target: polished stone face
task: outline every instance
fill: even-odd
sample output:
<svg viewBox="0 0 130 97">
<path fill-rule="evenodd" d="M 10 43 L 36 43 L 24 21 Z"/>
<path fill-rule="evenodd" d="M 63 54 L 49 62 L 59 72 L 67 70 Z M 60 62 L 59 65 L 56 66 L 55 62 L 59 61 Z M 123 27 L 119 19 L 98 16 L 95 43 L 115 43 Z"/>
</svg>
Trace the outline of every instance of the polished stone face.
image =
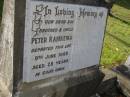
<svg viewBox="0 0 130 97">
<path fill-rule="evenodd" d="M 74 71 L 93 66 L 99 64 L 101 51 L 102 50 L 102 46 L 107 15 L 107 9 L 100 7 L 88 6 L 60 3 L 53 2 L 33 1 L 28 1 L 27 4 L 26 12 L 24 42 L 24 47 L 23 68 L 23 80 L 26 82 L 38 81 L 39 80 L 48 78 L 63 74 L 65 74 L 71 71 Z"/>
</svg>

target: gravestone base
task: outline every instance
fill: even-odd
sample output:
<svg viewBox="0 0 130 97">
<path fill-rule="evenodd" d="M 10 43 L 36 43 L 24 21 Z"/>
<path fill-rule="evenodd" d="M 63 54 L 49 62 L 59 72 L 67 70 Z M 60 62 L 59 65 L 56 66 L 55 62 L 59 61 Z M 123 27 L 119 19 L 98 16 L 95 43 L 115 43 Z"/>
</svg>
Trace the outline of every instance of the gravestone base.
<svg viewBox="0 0 130 97">
<path fill-rule="evenodd" d="M 100 84 L 102 81 L 104 77 L 104 74 L 102 73 L 96 68 L 97 69 L 93 69 L 88 71 L 87 72 L 85 70 L 79 71 L 79 75 L 77 72 L 76 76 L 72 77 L 73 76 L 64 79 L 60 79 L 53 82 L 54 83 L 43 84 L 37 83 L 25 84 L 27 85 L 19 87 L 20 89 L 21 87 L 21 90 L 17 90 L 19 91 L 15 93 L 14 97 L 38 97 L 36 96 L 41 97 L 89 97 L 95 94 L 96 93 L 96 89 Z M 35 84 L 37 85 L 35 86 L 34 84 Z M 86 74 L 84 73 L 86 72 Z"/>
<path fill-rule="evenodd" d="M 66 93 L 64 97 L 89 97 L 95 94 L 96 94 L 96 90 L 98 86 L 99 86 L 102 81 L 104 77 L 104 74 L 99 71 L 94 71 L 92 74 L 92 76 L 88 75 L 86 77 L 87 77 L 86 81 L 82 83 L 75 86 L 69 88 Z M 85 79 L 85 77 L 83 78 L 80 79 Z M 74 81 L 76 81 L 75 79 Z"/>
</svg>

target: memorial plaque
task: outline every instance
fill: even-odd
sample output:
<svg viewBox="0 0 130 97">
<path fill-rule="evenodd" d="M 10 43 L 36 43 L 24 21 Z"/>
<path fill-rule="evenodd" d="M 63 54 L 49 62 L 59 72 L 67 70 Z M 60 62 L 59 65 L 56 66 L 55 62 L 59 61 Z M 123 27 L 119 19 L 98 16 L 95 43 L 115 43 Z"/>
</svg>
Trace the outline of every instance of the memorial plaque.
<svg viewBox="0 0 130 97">
<path fill-rule="evenodd" d="M 39 80 L 51 77 L 58 75 L 64 74 L 70 71 L 73 71 L 93 66 L 99 64 L 100 57 L 102 46 L 107 15 L 107 9 L 106 9 L 102 7 L 86 6 L 73 4 L 69 4 L 52 2 L 48 2 L 36 0 L 27 0 L 26 3 L 26 13 L 24 41 L 24 48 L 23 69 L 23 81 L 26 82 L 30 82 Z"/>
</svg>

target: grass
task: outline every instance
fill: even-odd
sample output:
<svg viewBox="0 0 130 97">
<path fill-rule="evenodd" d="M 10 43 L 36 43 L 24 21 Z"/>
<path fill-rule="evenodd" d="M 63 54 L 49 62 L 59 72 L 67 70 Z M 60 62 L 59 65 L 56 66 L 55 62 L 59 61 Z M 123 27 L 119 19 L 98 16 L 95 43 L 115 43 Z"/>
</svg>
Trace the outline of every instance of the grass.
<svg viewBox="0 0 130 97">
<path fill-rule="evenodd" d="M 115 17 L 110 17 L 108 18 L 108 22 L 106 32 L 104 46 L 101 60 L 101 64 L 105 67 L 110 67 L 121 64 L 125 61 L 130 54 L 130 5 L 127 4 L 130 4 L 130 1 L 128 0 L 118 0 L 116 4 L 113 6 L 112 13 L 114 16 Z"/>
</svg>

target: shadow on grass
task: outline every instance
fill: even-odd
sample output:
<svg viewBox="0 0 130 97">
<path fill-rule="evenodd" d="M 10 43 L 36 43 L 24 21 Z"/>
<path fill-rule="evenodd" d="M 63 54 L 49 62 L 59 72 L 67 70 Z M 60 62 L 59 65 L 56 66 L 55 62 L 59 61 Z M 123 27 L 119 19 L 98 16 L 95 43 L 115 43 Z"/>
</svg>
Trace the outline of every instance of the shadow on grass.
<svg viewBox="0 0 130 97">
<path fill-rule="evenodd" d="M 110 33 L 107 33 L 108 35 L 119 41 L 123 44 L 128 47 L 130 47 L 130 44 L 123 40 L 114 35 Z"/>
<path fill-rule="evenodd" d="M 117 0 L 116 3 L 116 4 L 125 8 L 130 9 L 130 0 Z"/>
<path fill-rule="evenodd" d="M 130 25 L 130 21 L 129 23 L 128 21 L 123 19 L 118 16 L 114 15 L 111 13 L 110 16 L 114 18 L 119 20 L 124 23 Z"/>
</svg>

